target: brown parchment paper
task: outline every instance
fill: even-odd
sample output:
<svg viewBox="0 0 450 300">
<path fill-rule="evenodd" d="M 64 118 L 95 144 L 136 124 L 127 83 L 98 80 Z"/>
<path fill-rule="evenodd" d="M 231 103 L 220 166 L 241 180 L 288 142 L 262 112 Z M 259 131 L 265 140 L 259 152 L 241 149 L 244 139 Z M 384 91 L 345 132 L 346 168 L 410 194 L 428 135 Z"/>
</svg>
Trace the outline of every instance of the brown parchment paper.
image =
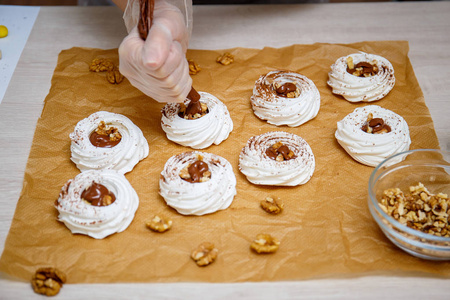
<svg viewBox="0 0 450 300">
<path fill-rule="evenodd" d="M 181 216 L 167 206 L 158 193 L 160 172 L 169 156 L 192 150 L 175 144 L 166 139 L 160 125 L 160 110 L 163 105 L 150 99 L 131 86 L 127 80 L 117 86 L 107 83 L 104 73 L 88 73 L 88 65 L 94 58 L 103 57 L 118 62 L 117 49 L 109 50 L 74 48 L 61 52 L 41 117 L 38 122 L 25 174 L 24 185 L 0 262 L 1 271 L 27 281 L 36 268 L 43 266 L 57 267 L 66 273 L 70 283 L 119 282 L 229 282 L 295 280 L 313 278 L 355 276 L 366 274 L 450 276 L 450 263 L 420 260 L 398 249 L 385 238 L 370 215 L 367 204 L 367 183 L 373 168 L 356 163 L 335 141 L 336 123 L 357 107 L 368 104 L 353 104 L 332 93 L 326 82 L 330 66 L 338 57 L 360 51 L 381 55 L 391 61 L 395 69 L 396 85 L 386 98 L 374 103 L 402 115 L 409 125 L 412 141 L 411 148 L 439 148 L 430 114 L 408 58 L 408 43 L 401 41 L 377 41 L 346 45 L 330 44 L 296 45 L 280 49 L 266 48 L 261 50 L 237 48 L 227 50 L 235 56 L 235 62 L 227 66 L 217 64 L 214 59 L 224 51 L 189 50 L 187 56 L 201 65 L 202 71 L 193 77 L 195 89 L 214 94 L 228 106 L 235 127 L 228 139 L 221 144 L 204 150 L 224 157 L 232 164 L 237 180 L 237 194 L 231 206 L 227 210 L 204 216 Z M 81 235 L 74 235 L 57 219 L 57 212 L 53 204 L 65 182 L 80 172 L 70 160 L 70 134 L 78 121 L 99 110 L 124 114 L 141 128 L 150 145 L 150 155 L 125 176 L 140 196 L 140 204 L 133 222 L 126 231 L 98 240 Z M 238 170 L 238 154 L 250 136 L 274 130 L 282 130 L 298 134 L 309 143 L 316 157 L 316 168 L 312 178 L 306 185 L 295 187 L 272 187 L 251 185 Z M 258 119 L 253 114 L 249 100 L 255 80 L 262 74 L 275 69 L 289 69 L 305 75 L 314 81 L 321 93 L 321 108 L 316 118 L 297 128 L 276 127 Z M 190 251 L 203 241 L 213 242 L 219 250 L 218 260 L 208 267 L 200 268 L 190 258 Z M 261 232 L 272 234 L 282 242 L 279 251 L 272 255 L 257 255 L 249 250 L 251 239 Z M 164 234 L 152 233 L 144 224 L 157 213 L 173 218 L 173 228 Z M 285 211 L 280 215 L 269 215 L 259 207 L 260 200 L 269 195 L 278 196 L 285 202 Z"/>
</svg>

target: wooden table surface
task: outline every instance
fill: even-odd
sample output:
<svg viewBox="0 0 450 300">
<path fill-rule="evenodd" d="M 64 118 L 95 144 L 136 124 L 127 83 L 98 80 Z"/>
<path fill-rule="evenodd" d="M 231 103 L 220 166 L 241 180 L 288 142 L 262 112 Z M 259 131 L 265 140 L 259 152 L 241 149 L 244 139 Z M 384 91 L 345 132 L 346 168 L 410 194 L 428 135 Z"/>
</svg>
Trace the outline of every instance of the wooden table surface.
<svg viewBox="0 0 450 300">
<path fill-rule="evenodd" d="M 335 43 L 348 43 L 373 40 L 407 40 L 410 44 L 410 58 L 433 119 L 441 148 L 450 150 L 450 65 L 450 2 L 395 2 L 391 3 L 369 3 L 231 6 L 194 6 L 194 28 L 190 44 L 191 49 L 224 49 L 234 47 L 262 48 L 266 46 L 281 47 L 293 44 L 309 44 L 318 42 Z M 42 7 L 0 108 L 0 251 L 3 251 L 5 241 L 22 187 L 24 172 L 37 120 L 42 110 L 44 100 L 48 92 L 59 51 L 73 47 L 117 48 L 126 33 L 121 17 L 121 13 L 116 7 Z M 382 298 L 423 299 L 450 299 L 450 280 L 418 277 L 376 276 L 372 275 L 350 278 L 333 278 L 288 282 L 275 282 L 226 284 L 190 283 L 164 284 L 90 284 L 65 285 L 58 296 L 59 299 L 80 299 L 84 297 L 100 299 L 190 299 L 224 299 L 233 298 L 256 299 L 378 299 Z M 0 299 L 22 299 L 39 298 L 32 290 L 28 282 L 13 281 L 4 274 L 0 274 Z"/>
</svg>

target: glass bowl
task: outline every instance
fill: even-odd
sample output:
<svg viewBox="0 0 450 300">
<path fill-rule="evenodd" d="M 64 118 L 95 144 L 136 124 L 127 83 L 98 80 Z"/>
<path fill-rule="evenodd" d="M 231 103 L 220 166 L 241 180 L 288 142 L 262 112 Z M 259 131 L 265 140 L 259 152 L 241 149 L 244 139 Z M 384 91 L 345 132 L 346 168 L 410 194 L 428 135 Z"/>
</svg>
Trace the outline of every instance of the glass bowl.
<svg viewBox="0 0 450 300">
<path fill-rule="evenodd" d="M 369 180 L 368 191 L 368 203 L 371 214 L 387 238 L 400 248 L 410 254 L 423 259 L 434 260 L 450 260 L 450 237 L 439 236 L 423 232 L 418 229 L 411 228 L 401 223 L 385 211 L 380 204 L 384 191 L 393 188 L 400 188 L 405 195 L 410 194 L 410 186 L 417 186 L 420 181 L 427 188 L 430 193 L 435 194 L 441 193 L 450 195 L 450 153 L 445 151 L 430 149 L 420 149 L 403 152 L 388 158 L 379 164 L 372 173 Z M 450 205 L 447 209 L 447 214 L 450 214 Z M 400 210 L 404 215 L 404 209 L 398 209 L 397 214 Z"/>
</svg>

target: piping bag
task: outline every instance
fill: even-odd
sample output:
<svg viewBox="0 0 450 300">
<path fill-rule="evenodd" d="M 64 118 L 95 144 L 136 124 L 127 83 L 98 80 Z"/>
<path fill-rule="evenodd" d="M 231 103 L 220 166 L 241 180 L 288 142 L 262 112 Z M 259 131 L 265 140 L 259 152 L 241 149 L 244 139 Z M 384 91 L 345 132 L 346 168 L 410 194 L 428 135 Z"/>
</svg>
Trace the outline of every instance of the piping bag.
<svg viewBox="0 0 450 300">
<path fill-rule="evenodd" d="M 138 30 L 141 38 L 145 41 L 148 35 L 148 33 L 152 25 L 153 20 L 154 2 L 156 0 L 139 0 L 140 8 L 140 12 L 138 24 Z M 191 101 L 186 109 L 186 115 L 193 115 L 198 112 L 202 112 L 200 101 L 200 96 L 196 90 L 192 86 L 187 98 Z"/>
</svg>

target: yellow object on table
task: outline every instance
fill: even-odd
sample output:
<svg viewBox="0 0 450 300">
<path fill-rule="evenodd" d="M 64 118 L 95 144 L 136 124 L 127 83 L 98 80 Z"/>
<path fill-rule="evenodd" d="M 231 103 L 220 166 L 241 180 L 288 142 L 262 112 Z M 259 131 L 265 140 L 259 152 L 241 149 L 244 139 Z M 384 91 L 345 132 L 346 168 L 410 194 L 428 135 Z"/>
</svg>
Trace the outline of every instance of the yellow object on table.
<svg viewBox="0 0 450 300">
<path fill-rule="evenodd" d="M 2 25 L 0 25 L 0 38 L 3 38 L 7 36 L 8 34 L 8 30 L 6 26 Z"/>
</svg>

